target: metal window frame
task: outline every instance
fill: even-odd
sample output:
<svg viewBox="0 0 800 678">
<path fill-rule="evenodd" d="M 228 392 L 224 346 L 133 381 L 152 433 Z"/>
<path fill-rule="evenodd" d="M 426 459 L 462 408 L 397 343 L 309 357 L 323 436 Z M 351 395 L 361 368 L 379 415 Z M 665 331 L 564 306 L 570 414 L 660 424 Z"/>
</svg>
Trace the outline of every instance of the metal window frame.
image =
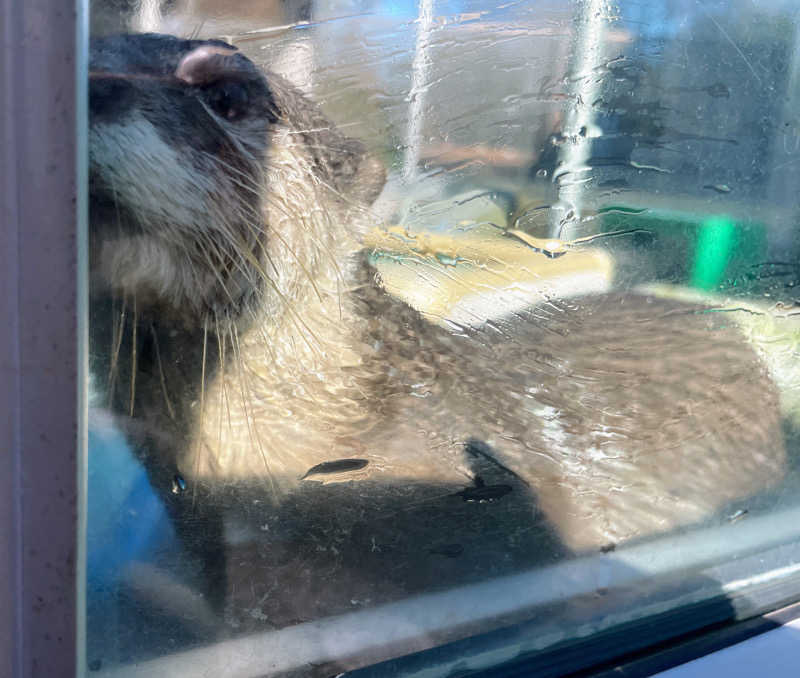
<svg viewBox="0 0 800 678">
<path fill-rule="evenodd" d="M 83 471 L 85 456 L 85 393 L 86 255 L 85 145 L 86 123 L 86 77 L 78 77 L 86 68 L 86 9 L 82 1 L 54 2 L 47 0 L 0 0 L 0 33 L 2 37 L 0 64 L 0 104 L 2 125 L 0 187 L 0 452 L 4 468 L 0 476 L 0 637 L 0 675 L 12 678 L 80 676 L 83 627 L 81 580 L 82 567 Z"/>
<path fill-rule="evenodd" d="M 300 675 L 307 666 L 331 666 L 353 678 L 384 678 L 388 676 L 474 676 L 478 677 L 572 675 L 577 671 L 600 671 L 610 663 L 614 669 L 645 657 L 651 659 L 640 674 L 629 667 L 627 675 L 648 675 L 747 637 L 739 623 L 797 602 L 800 577 L 800 504 L 780 511 L 661 538 L 502 577 L 411 597 L 383 605 L 264 632 L 235 637 L 153 659 L 100 669 L 97 678 L 148 678 L 152 676 L 224 675 L 228 678 L 251 678 L 264 675 Z M 603 620 L 589 619 L 575 635 L 575 618 L 559 616 L 570 602 L 600 590 L 606 591 Z M 788 619 L 776 617 L 755 628 L 748 624 L 750 635 L 767 630 Z M 645 608 L 630 607 L 630 592 L 650 599 Z M 722 626 L 736 632 L 721 640 L 710 633 Z M 669 598 L 651 597 L 665 583 L 671 588 Z M 474 635 L 474 623 L 496 629 Z M 665 654 L 665 648 L 674 644 L 677 649 Z M 641 588 L 650 581 L 654 588 Z"/>
</svg>

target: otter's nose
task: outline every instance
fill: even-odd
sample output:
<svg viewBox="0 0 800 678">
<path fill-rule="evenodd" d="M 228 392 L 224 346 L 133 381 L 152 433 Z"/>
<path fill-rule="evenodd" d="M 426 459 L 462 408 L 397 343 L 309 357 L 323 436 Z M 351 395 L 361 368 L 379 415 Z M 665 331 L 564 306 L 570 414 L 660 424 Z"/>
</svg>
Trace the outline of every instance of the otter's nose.
<svg viewBox="0 0 800 678">
<path fill-rule="evenodd" d="M 128 79 L 111 74 L 100 73 L 90 75 L 89 92 L 89 110 L 92 118 L 117 118 L 132 106 L 135 95 L 134 87 Z"/>
</svg>

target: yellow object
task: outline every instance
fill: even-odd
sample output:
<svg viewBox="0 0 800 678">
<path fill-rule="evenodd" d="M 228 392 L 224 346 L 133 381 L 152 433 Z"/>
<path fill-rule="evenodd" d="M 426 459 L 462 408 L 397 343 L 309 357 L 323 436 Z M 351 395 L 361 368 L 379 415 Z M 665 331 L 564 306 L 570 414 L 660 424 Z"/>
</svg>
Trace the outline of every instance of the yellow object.
<svg viewBox="0 0 800 678">
<path fill-rule="evenodd" d="M 365 245 L 372 250 L 372 259 L 387 291 L 409 303 L 431 321 L 446 325 L 450 324 L 476 326 L 501 319 L 555 299 L 600 293 L 610 290 L 614 270 L 612 258 L 604 251 L 574 247 L 558 249 L 557 255 L 530 246 L 518 238 L 507 237 L 495 227 L 484 225 L 442 233 L 421 232 L 413 233 L 400 226 L 373 230 L 366 238 Z"/>
</svg>

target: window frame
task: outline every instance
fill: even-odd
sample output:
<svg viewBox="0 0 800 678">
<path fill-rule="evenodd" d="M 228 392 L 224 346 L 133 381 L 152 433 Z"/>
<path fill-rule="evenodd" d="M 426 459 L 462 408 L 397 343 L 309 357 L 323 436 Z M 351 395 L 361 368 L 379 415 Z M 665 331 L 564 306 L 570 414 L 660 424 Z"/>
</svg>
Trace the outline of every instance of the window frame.
<svg viewBox="0 0 800 678">
<path fill-rule="evenodd" d="M 311 621 L 277 630 L 236 637 L 131 665 L 100 671 L 100 678 L 142 678 L 153 675 L 197 675 L 209 671 L 244 678 L 262 675 L 266 669 L 278 675 L 298 675 L 304 666 L 329 666 L 350 678 L 383 678 L 387 676 L 470 677 L 589 675 L 628 666 L 629 675 L 651 675 L 784 624 L 800 612 L 800 505 L 780 512 L 666 537 L 509 576 L 422 595 L 338 616 Z M 558 617 L 569 612 L 578 585 L 578 612 L 594 590 L 603 590 L 604 616 L 583 626 L 583 633 L 559 635 Z M 648 611 L 630 615 L 630 594 L 649 597 Z M 480 619 L 496 624 L 496 629 L 475 635 L 465 630 Z M 719 563 L 719 557 L 738 541 L 750 546 Z M 363 656 L 369 656 L 372 663 L 355 669 Z M 658 603 L 659 591 L 668 592 Z"/>
<path fill-rule="evenodd" d="M 45 0 L 0 0 L 2 51 L 0 62 L 0 104 L 2 121 L 0 211 L 3 227 L 0 231 L 0 342 L 0 447 L 4 452 L 5 471 L 0 476 L 0 579 L 0 675 L 18 678 L 45 676 L 70 677 L 82 674 L 83 602 L 82 598 L 85 452 L 86 277 L 86 81 L 87 35 L 85 2 L 56 3 Z"/>
</svg>

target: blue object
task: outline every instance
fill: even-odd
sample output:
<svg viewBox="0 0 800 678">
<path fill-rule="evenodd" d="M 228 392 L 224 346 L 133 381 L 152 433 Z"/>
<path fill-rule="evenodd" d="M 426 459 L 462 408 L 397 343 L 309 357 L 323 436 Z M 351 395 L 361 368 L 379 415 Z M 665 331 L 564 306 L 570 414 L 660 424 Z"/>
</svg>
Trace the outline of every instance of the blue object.
<svg viewBox="0 0 800 678">
<path fill-rule="evenodd" d="M 91 417 L 89 432 L 87 556 L 87 588 L 90 593 L 110 592 L 117 589 L 119 575 L 130 561 L 153 562 L 159 555 L 176 548 L 174 528 L 163 504 L 152 488 L 144 468 L 136 458 L 123 435 L 110 421 L 98 421 L 101 417 Z"/>
</svg>

